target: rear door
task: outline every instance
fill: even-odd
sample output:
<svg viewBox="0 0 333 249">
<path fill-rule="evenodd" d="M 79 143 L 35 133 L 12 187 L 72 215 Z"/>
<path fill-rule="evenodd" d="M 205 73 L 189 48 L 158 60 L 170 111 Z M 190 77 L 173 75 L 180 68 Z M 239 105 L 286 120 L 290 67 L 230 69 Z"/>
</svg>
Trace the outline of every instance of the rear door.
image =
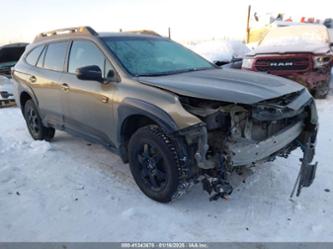
<svg viewBox="0 0 333 249">
<path fill-rule="evenodd" d="M 65 60 L 66 55 L 69 43 L 69 41 L 62 42 L 56 42 L 47 44 L 43 49 L 42 53 L 39 58 L 34 70 L 31 71 L 31 75 L 29 75 L 29 80 L 32 86 L 34 92 L 37 98 L 40 111 L 43 118 L 45 122 L 55 125 L 63 125 L 63 105 L 60 99 L 61 97 L 62 85 L 60 81 L 62 75 L 64 70 Z"/>
</svg>

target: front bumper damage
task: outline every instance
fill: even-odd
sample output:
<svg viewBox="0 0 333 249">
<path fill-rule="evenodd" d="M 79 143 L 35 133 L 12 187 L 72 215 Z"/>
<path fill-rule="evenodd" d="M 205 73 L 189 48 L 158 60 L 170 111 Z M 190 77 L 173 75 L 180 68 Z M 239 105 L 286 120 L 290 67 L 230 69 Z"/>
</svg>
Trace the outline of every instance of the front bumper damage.
<svg viewBox="0 0 333 249">
<path fill-rule="evenodd" d="M 294 73 L 279 75 L 281 74 L 275 74 L 275 75 L 287 78 L 295 81 L 301 84 L 306 87 L 310 90 L 315 90 L 315 89 L 320 87 L 330 81 L 331 69 L 330 67 L 323 67 L 323 68 L 308 72 L 302 73 Z"/>
<path fill-rule="evenodd" d="M 278 156 L 287 158 L 290 153 L 300 146 L 304 156 L 300 158 L 301 164 L 300 170 L 291 197 L 297 189 L 296 195 L 299 196 L 302 188 L 310 186 L 314 180 L 317 167 L 317 163 L 311 164 L 314 156 L 317 131 L 317 112 L 313 101 L 306 90 L 286 106 L 286 111 L 281 111 L 280 115 L 275 115 L 259 109 L 258 113 L 253 112 L 252 117 L 259 120 L 276 122 L 282 119 L 292 119 L 295 115 L 295 121 L 267 138 L 259 141 L 239 137 L 236 139 L 231 139 L 227 137 L 223 137 L 219 140 L 222 145 L 218 153 L 211 153 L 211 138 L 207 124 L 203 122 L 199 124 L 185 129 L 178 132 L 178 135 L 184 137 L 190 149 L 189 155 L 192 160 L 191 164 L 196 165 L 200 172 L 198 179 L 202 182 L 204 188 L 210 195 L 210 200 L 215 200 L 221 197 L 224 198 L 232 192 L 232 189 L 229 178 L 232 171 L 237 170 L 243 167 L 250 167 L 262 162 L 272 161 Z"/>
<path fill-rule="evenodd" d="M 295 140 L 301 133 L 303 129 L 303 122 L 299 121 L 299 122 L 284 129 L 275 135 L 267 139 L 257 143 L 255 142 L 250 142 L 247 140 L 234 143 L 229 146 L 231 153 L 230 162 L 232 166 L 250 165 L 265 159 L 274 154 L 275 152 L 280 151 Z"/>
<path fill-rule="evenodd" d="M 315 152 L 315 147 L 313 143 L 312 143 L 310 139 L 309 141 L 306 145 L 301 147 L 303 151 L 303 158 L 300 159 L 301 163 L 301 165 L 300 170 L 298 175 L 293 189 L 290 196 L 292 198 L 296 190 L 296 196 L 299 196 L 303 187 L 309 187 L 313 183 L 315 176 L 317 168 L 318 162 L 311 164 L 311 162 L 313 159 Z"/>
</svg>

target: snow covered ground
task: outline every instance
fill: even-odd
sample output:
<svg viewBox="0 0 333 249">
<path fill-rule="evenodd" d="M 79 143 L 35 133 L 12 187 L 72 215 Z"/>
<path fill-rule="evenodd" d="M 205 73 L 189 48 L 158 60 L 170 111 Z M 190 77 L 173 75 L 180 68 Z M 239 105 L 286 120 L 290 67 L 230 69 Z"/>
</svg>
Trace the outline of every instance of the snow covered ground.
<svg viewBox="0 0 333 249">
<path fill-rule="evenodd" d="M 15 108 L 0 109 L 0 241 L 190 241 L 333 241 L 333 169 L 332 165 L 333 159 L 332 149 L 333 145 L 333 91 L 327 99 L 317 101 L 320 120 L 320 128 L 316 158 L 319 162 L 319 166 L 314 184 L 309 188 L 304 188 L 301 196 L 291 201 L 289 196 L 299 168 L 299 152 L 295 152 L 287 159 L 279 159 L 271 163 L 263 164 L 236 189 L 229 200 L 221 200 L 209 203 L 208 197 L 198 184 L 191 192 L 178 201 L 166 205 L 157 203 L 145 197 L 139 190 L 132 179 L 128 166 L 123 164 L 117 156 L 98 145 L 90 143 L 58 131 L 55 139 L 52 143 L 31 140 L 19 109 Z"/>
</svg>

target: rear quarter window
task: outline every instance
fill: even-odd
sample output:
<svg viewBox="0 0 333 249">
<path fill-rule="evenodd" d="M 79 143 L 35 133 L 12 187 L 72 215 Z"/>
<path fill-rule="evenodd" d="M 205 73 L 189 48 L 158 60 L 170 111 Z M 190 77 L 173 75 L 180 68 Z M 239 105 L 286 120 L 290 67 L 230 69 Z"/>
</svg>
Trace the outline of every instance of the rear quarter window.
<svg viewBox="0 0 333 249">
<path fill-rule="evenodd" d="M 67 49 L 69 42 L 68 41 L 64 42 L 51 43 L 48 45 L 44 61 L 44 68 L 57 71 L 63 71 L 64 65 Z"/>
<path fill-rule="evenodd" d="M 30 51 L 26 57 L 26 62 L 31 65 L 35 66 L 40 55 L 44 47 L 45 46 L 39 46 L 35 48 Z"/>
</svg>

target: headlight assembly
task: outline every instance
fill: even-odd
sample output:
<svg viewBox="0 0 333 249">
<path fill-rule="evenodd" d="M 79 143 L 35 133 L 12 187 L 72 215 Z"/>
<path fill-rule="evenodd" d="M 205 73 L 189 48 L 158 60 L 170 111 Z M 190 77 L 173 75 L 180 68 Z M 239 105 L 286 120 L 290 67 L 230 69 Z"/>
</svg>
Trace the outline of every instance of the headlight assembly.
<svg viewBox="0 0 333 249">
<path fill-rule="evenodd" d="M 328 64 L 332 61 L 332 56 L 328 55 L 323 55 L 325 56 L 314 56 L 313 61 L 314 59 L 314 68 L 319 68 Z"/>
</svg>

